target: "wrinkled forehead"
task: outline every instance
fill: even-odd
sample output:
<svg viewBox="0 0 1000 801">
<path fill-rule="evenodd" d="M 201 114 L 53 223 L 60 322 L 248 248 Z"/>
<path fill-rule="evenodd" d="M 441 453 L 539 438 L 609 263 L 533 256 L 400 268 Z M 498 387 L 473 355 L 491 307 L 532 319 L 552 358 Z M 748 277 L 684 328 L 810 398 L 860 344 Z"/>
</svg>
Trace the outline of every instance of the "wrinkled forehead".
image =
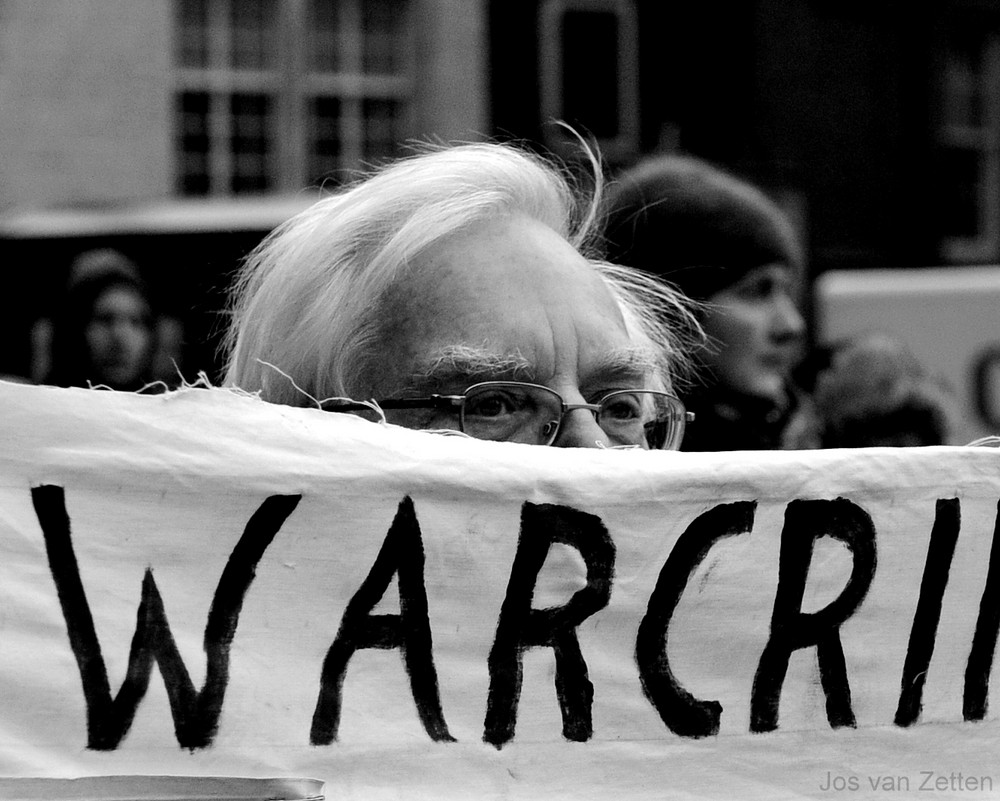
<svg viewBox="0 0 1000 801">
<path fill-rule="evenodd" d="M 483 224 L 424 253 L 419 263 L 392 289 L 391 300 L 383 310 L 384 355 L 400 368 L 398 379 L 429 372 L 430 365 L 449 365 L 452 372 L 494 376 L 519 374 L 524 380 L 582 385 L 592 375 L 629 369 L 647 372 L 653 359 L 630 334 L 618 300 L 596 268 L 556 232 L 535 221 L 516 217 Z"/>
</svg>

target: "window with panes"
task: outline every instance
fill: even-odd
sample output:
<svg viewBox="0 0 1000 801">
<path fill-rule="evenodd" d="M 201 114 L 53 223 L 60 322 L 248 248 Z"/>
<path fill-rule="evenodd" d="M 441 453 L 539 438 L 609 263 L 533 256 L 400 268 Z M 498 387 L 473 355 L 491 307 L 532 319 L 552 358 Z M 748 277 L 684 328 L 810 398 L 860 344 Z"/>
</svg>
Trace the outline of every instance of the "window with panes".
<svg viewBox="0 0 1000 801">
<path fill-rule="evenodd" d="M 291 189 L 339 178 L 358 167 L 390 157 L 406 134 L 412 66 L 408 0 L 174 0 L 175 63 L 176 189 L 182 195 L 232 195 Z"/>
<path fill-rule="evenodd" d="M 941 172 L 945 231 L 942 243 L 942 257 L 951 262 L 990 261 L 1000 257 L 1000 34 L 981 25 L 966 25 L 951 31 L 946 49 L 942 84 L 939 138 L 943 160 Z"/>
</svg>

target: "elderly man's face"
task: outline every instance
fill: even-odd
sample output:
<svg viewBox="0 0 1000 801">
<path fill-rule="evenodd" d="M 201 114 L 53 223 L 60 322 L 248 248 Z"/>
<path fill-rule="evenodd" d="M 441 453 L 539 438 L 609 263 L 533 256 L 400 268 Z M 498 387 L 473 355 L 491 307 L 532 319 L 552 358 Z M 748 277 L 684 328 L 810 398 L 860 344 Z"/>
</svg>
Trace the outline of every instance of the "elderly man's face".
<svg viewBox="0 0 1000 801">
<path fill-rule="evenodd" d="M 355 397 L 389 398 L 433 393 L 460 394 L 472 384 L 489 380 L 516 380 L 541 384 L 560 393 L 568 404 L 592 402 L 615 389 L 652 388 L 653 360 L 630 340 L 620 311 L 601 277 L 572 246 L 546 226 L 522 216 L 491 221 L 454 237 L 424 257 L 394 291 L 383 308 L 384 333 L 371 361 L 369 386 L 353 388 Z M 589 411 L 576 410 L 565 416 L 556 445 L 592 447 L 610 442 Z M 389 413 L 390 421 L 421 429 L 455 427 L 441 412 Z"/>
</svg>

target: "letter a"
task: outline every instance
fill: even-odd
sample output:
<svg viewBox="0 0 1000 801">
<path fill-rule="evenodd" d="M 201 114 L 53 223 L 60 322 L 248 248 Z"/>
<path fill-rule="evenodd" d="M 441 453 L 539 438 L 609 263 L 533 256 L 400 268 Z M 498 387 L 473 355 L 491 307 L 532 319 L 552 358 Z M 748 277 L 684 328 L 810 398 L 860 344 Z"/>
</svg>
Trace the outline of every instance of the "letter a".
<svg viewBox="0 0 1000 801">
<path fill-rule="evenodd" d="M 440 702 L 436 669 L 433 662 L 432 641 L 424 577 L 424 554 L 420 530 L 411 498 L 406 497 L 400 502 L 396 515 L 368 576 L 347 605 L 338 633 L 325 658 L 322 670 L 320 691 L 314 713 L 311 730 L 311 745 L 328 745 L 337 739 L 341 711 L 342 687 L 349 660 L 358 649 L 401 649 L 417 711 L 425 730 L 434 741 L 453 741 L 446 724 Z M 372 615 L 371 611 L 384 595 L 394 574 L 398 576 L 400 615 Z"/>
</svg>

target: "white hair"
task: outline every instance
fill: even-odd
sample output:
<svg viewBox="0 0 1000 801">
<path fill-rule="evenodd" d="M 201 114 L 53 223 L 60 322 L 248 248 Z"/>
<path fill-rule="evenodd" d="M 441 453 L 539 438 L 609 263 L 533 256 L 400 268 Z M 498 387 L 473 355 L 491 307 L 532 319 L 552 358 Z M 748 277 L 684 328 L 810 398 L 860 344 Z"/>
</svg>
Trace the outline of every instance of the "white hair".
<svg viewBox="0 0 1000 801">
<path fill-rule="evenodd" d="M 224 340 L 225 384 L 260 394 L 265 400 L 291 405 L 307 405 L 311 400 L 347 396 L 351 388 L 362 384 L 367 361 L 379 337 L 381 300 L 420 255 L 446 238 L 481 221 L 518 213 L 545 224 L 587 257 L 593 251 L 601 178 L 596 158 L 588 149 L 596 180 L 593 192 L 580 192 L 568 171 L 522 148 L 510 144 L 476 143 L 450 146 L 424 145 L 413 155 L 390 164 L 324 198 L 278 227 L 248 256 L 231 290 L 231 323 Z M 637 270 L 591 260 L 619 304 L 631 338 L 663 355 L 661 379 L 668 387 L 686 365 L 687 337 L 698 329 L 682 297 L 666 285 Z"/>
</svg>

